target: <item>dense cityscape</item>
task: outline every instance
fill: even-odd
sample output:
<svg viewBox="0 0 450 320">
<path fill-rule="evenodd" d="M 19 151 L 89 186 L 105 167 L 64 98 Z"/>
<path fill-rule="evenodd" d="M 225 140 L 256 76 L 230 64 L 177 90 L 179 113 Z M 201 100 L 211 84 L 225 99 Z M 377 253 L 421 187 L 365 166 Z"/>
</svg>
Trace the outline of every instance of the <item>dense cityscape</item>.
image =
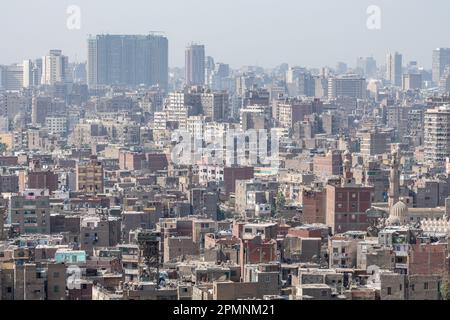
<svg viewBox="0 0 450 320">
<path fill-rule="evenodd" d="M 282 63 L 274 68 L 247 66 L 235 69 L 209 55 L 207 44 L 190 43 L 186 46 L 184 68 L 169 68 L 169 39 L 163 33 L 155 32 L 137 35 L 97 34 L 85 38 L 86 62 L 73 62 L 62 50 L 50 48 L 39 57 L 32 57 L 19 63 L 0 66 L 0 300 L 450 300 L 449 263 L 450 207 L 450 48 L 430 49 L 431 69 L 404 59 L 402 53 L 388 52 L 383 62 L 371 57 L 355 57 L 354 65 L 338 62 L 332 67 L 313 68 Z"/>
</svg>

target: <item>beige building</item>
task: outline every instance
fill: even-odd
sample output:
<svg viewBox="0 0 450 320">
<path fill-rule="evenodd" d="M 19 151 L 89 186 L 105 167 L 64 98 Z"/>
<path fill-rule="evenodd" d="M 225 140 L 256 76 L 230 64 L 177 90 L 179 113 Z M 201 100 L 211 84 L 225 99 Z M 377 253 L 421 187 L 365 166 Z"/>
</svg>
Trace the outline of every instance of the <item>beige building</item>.
<svg viewBox="0 0 450 320">
<path fill-rule="evenodd" d="M 12 133 L 4 133 L 0 134 L 0 143 L 5 145 L 6 151 L 9 151 L 13 149 L 14 147 L 14 134 Z"/>
<path fill-rule="evenodd" d="M 97 194 L 98 193 L 103 193 L 104 189 L 104 176 L 103 166 L 101 162 L 96 159 L 98 158 L 93 156 L 89 161 L 85 162 L 81 162 L 77 164 L 77 172 L 76 179 L 77 191 Z"/>
<path fill-rule="evenodd" d="M 164 239 L 164 262 L 168 262 L 180 258 L 184 258 L 187 256 L 193 256 L 197 254 L 197 247 L 194 243 L 192 237 L 171 237 Z"/>
</svg>

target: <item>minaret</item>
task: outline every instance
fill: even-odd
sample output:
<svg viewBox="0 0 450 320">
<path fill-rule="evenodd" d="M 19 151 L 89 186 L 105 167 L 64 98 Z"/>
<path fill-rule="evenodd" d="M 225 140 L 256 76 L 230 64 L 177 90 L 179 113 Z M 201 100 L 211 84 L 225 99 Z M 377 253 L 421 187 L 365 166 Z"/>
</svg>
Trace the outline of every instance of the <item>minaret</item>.
<svg viewBox="0 0 450 320">
<path fill-rule="evenodd" d="M 399 200 L 400 187 L 399 170 L 399 159 L 398 151 L 394 151 L 392 154 L 391 166 L 390 173 L 390 177 L 389 198 L 388 202 L 389 206 L 389 208 L 392 208 Z"/>
<path fill-rule="evenodd" d="M 344 158 L 343 165 L 343 184 L 344 186 L 354 184 L 354 180 L 352 170 L 352 162 L 351 153 L 348 151 L 350 150 L 345 150 L 343 158 Z"/>
</svg>

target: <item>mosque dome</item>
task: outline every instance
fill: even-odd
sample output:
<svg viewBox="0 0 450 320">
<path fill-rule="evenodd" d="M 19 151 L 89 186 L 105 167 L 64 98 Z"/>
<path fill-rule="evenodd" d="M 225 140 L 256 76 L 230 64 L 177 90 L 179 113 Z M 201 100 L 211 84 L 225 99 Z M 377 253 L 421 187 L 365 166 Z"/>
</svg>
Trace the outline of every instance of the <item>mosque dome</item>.
<svg viewBox="0 0 450 320">
<path fill-rule="evenodd" d="M 396 224 L 406 224 L 407 222 L 408 208 L 406 204 L 402 201 L 398 201 L 390 210 L 390 215 L 387 222 L 391 225 Z"/>
</svg>

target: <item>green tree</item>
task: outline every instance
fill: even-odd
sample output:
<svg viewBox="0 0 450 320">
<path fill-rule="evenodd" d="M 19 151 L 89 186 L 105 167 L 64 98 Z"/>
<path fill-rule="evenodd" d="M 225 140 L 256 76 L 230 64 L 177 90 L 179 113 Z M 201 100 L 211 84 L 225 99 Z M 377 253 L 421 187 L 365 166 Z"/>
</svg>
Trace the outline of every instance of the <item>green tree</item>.
<svg viewBox="0 0 450 320">
<path fill-rule="evenodd" d="M 7 149 L 7 145 L 3 143 L 0 143 L 0 153 L 4 153 Z"/>
<path fill-rule="evenodd" d="M 286 204 L 286 200 L 284 195 L 283 192 L 279 191 L 277 195 L 275 205 L 275 209 L 276 213 L 280 213 L 282 209 L 283 209 Z"/>
<path fill-rule="evenodd" d="M 445 277 L 442 282 L 441 290 L 441 294 L 442 300 L 450 300 L 450 282 L 448 278 L 449 277 Z"/>
</svg>

